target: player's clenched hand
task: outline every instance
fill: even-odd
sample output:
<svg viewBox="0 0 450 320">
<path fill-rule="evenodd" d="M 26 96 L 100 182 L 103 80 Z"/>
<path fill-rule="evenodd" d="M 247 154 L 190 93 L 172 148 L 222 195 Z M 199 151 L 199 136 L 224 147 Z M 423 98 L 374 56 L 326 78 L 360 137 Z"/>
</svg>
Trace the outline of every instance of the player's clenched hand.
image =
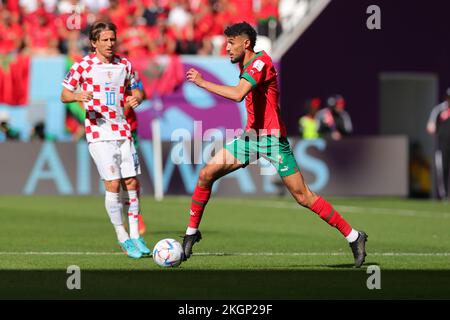
<svg viewBox="0 0 450 320">
<path fill-rule="evenodd" d="M 186 79 L 191 82 L 192 82 L 200 87 L 201 85 L 204 80 L 201 74 L 196 69 L 192 68 L 188 70 L 186 74 Z"/>
<path fill-rule="evenodd" d="M 86 91 L 82 91 L 75 94 L 75 100 L 81 102 L 86 102 L 90 101 L 93 97 L 93 93 L 91 92 Z"/>
<path fill-rule="evenodd" d="M 136 97 L 132 96 L 127 96 L 126 101 L 126 105 L 134 109 L 135 108 L 139 105 L 139 101 Z"/>
</svg>

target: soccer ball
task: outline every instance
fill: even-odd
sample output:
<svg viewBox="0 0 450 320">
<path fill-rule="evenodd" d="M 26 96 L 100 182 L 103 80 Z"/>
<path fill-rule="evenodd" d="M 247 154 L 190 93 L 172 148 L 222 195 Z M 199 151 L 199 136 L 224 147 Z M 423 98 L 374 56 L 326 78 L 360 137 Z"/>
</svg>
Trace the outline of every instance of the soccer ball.
<svg viewBox="0 0 450 320">
<path fill-rule="evenodd" d="M 180 265 L 182 261 L 183 250 L 181 244 L 177 241 L 173 239 L 167 238 L 168 239 L 163 239 L 158 242 L 155 246 L 153 250 L 153 259 L 155 263 L 162 267 L 175 267 Z"/>
</svg>

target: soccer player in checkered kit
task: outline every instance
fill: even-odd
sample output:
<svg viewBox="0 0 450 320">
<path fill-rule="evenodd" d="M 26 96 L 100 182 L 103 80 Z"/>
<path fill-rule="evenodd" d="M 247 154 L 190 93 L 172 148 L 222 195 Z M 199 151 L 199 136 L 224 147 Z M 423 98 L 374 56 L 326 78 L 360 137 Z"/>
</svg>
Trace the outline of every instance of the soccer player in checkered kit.
<svg viewBox="0 0 450 320">
<path fill-rule="evenodd" d="M 142 101 L 130 61 L 115 54 L 116 46 L 116 27 L 113 23 L 96 22 L 91 28 L 89 36 L 93 52 L 71 67 L 62 84 L 63 88 L 61 96 L 61 102 L 66 103 L 77 101 L 82 102 L 86 111 L 85 126 L 85 132 L 89 150 L 105 186 L 105 207 L 116 232 L 118 241 L 123 251 L 131 258 L 140 258 L 151 253 L 144 240 L 139 234 L 138 227 L 139 202 L 137 192 L 138 181 L 137 176 L 140 172 L 139 160 L 132 139 L 130 127 L 124 115 L 124 106 L 136 108 Z M 129 198 L 128 216 L 129 220 L 129 234 L 123 224 L 122 217 L 123 204 L 119 195 L 121 184 L 126 188 Z M 127 97 L 125 102 L 125 92 Z"/>
</svg>

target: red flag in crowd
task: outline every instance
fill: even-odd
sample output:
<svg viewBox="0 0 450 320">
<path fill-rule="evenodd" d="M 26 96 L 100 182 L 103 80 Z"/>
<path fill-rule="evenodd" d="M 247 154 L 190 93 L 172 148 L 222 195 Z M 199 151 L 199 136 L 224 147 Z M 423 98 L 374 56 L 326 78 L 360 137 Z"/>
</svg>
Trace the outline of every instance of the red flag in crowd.
<svg viewBox="0 0 450 320">
<path fill-rule="evenodd" d="M 4 61 L 0 65 L 0 103 L 12 105 L 25 105 L 28 103 L 29 69 L 30 60 L 28 56 L 22 55 L 18 55 L 10 59 L 11 56 L 4 56 Z"/>
</svg>

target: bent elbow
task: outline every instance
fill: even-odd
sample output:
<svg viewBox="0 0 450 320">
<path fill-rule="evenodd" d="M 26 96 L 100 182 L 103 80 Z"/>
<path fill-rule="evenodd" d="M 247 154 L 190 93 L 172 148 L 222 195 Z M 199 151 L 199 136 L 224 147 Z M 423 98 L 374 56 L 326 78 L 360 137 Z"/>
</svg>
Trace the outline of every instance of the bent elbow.
<svg viewBox="0 0 450 320">
<path fill-rule="evenodd" d="M 233 100 L 236 102 L 238 102 L 238 103 L 243 101 L 245 96 L 243 95 L 238 95 L 236 96 L 235 96 Z"/>
<path fill-rule="evenodd" d="M 67 97 L 62 97 L 61 96 L 60 101 L 65 104 L 68 103 L 73 102 L 71 100 L 66 98 Z"/>
</svg>

